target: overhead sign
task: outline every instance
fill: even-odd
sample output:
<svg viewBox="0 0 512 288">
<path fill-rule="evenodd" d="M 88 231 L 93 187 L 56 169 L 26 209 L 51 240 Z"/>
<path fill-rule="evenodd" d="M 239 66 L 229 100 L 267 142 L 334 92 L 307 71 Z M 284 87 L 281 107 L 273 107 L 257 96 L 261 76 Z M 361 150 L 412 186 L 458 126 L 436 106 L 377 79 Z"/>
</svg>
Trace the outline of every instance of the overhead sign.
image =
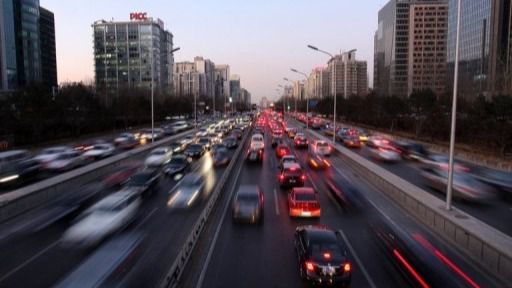
<svg viewBox="0 0 512 288">
<path fill-rule="evenodd" d="M 134 12 L 130 13 L 130 20 L 140 21 L 145 20 L 147 20 L 147 13 L 145 12 Z"/>
</svg>

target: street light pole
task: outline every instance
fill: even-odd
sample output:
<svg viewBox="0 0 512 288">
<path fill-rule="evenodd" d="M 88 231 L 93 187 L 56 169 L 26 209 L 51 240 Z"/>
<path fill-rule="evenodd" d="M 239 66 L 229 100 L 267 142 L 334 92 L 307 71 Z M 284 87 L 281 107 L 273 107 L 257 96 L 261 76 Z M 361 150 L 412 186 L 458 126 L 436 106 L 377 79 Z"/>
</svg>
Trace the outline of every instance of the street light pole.
<svg viewBox="0 0 512 288">
<path fill-rule="evenodd" d="M 461 0 L 458 0 L 457 13 L 457 25 L 456 36 L 455 59 L 454 75 L 453 92 L 453 96 L 451 124 L 450 146 L 449 151 L 449 165 L 448 178 L 446 198 L 446 210 L 451 210 L 452 193 L 453 185 L 454 152 L 456 124 L 457 98 L 458 73 L 459 55 L 460 26 L 461 10 Z"/>
<path fill-rule="evenodd" d="M 305 90 L 306 98 L 305 96 L 307 105 L 306 110 L 307 108 L 306 115 L 306 129 L 310 128 L 309 127 L 309 101 L 307 92 Z M 308 77 L 307 74 L 304 73 L 297 70 L 293 68 L 290 68 L 291 71 L 299 74 L 304 76 L 307 82 Z"/>
<path fill-rule="evenodd" d="M 151 49 L 150 53 L 151 69 L 151 141 L 153 144 L 154 140 L 154 70 L 153 59 L 153 55 L 154 51 L 152 46 Z"/>
</svg>

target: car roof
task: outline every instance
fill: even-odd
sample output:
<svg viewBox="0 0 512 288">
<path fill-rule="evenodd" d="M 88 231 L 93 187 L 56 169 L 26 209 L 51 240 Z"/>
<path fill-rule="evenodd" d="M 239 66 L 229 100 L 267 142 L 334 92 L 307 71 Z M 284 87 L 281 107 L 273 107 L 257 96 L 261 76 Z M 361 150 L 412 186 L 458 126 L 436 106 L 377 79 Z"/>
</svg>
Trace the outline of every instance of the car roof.
<svg viewBox="0 0 512 288">
<path fill-rule="evenodd" d="M 290 169 L 292 168 L 301 169 L 301 167 L 298 163 L 292 162 L 286 162 L 288 163 L 284 163 L 283 166 L 284 169 Z"/>
<path fill-rule="evenodd" d="M 306 232 L 307 236 L 308 239 L 314 241 L 314 242 L 321 241 L 338 242 L 334 231 L 328 228 L 327 226 L 323 225 L 310 225 L 306 226 L 301 226 L 297 227 L 297 230 L 302 230 Z"/>
</svg>

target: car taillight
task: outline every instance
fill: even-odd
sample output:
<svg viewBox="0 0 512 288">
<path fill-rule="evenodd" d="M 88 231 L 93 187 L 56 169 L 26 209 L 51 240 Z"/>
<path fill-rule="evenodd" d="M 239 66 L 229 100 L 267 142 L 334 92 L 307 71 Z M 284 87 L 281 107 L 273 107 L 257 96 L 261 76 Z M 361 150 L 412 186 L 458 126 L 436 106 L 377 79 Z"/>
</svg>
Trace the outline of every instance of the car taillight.
<svg viewBox="0 0 512 288">
<path fill-rule="evenodd" d="M 311 261 L 307 261 L 305 262 L 306 268 L 307 270 L 313 272 L 314 270 L 314 266 L 312 262 Z"/>
<path fill-rule="evenodd" d="M 348 263 L 343 264 L 343 271 L 346 272 L 350 272 L 351 270 L 351 264 L 347 262 Z"/>
<path fill-rule="evenodd" d="M 306 178 L 306 176 L 305 175 L 301 175 L 301 180 L 305 180 Z"/>
<path fill-rule="evenodd" d="M 279 177 L 280 180 L 284 180 L 284 176 L 282 173 Z"/>
</svg>

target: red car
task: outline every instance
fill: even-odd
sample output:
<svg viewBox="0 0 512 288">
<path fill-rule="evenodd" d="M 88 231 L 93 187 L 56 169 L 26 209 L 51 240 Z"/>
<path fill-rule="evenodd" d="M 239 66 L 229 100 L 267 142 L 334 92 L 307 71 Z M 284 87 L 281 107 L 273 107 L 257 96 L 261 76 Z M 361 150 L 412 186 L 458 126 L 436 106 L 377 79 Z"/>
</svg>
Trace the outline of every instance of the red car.
<svg viewBox="0 0 512 288">
<path fill-rule="evenodd" d="M 107 187 L 111 187 L 120 186 L 127 182 L 130 178 L 130 177 L 136 173 L 139 167 L 136 165 L 127 165 L 129 166 L 124 166 L 119 168 L 112 174 L 103 179 L 103 184 Z"/>
<path fill-rule="evenodd" d="M 281 158 L 286 155 L 290 155 L 291 153 L 291 151 L 289 147 L 285 144 L 280 143 L 276 148 L 276 154 L 277 158 Z"/>
<path fill-rule="evenodd" d="M 292 217 L 320 217 L 321 213 L 320 203 L 317 194 L 313 188 L 309 187 L 295 187 L 289 192 L 288 197 L 289 215 Z"/>
</svg>

